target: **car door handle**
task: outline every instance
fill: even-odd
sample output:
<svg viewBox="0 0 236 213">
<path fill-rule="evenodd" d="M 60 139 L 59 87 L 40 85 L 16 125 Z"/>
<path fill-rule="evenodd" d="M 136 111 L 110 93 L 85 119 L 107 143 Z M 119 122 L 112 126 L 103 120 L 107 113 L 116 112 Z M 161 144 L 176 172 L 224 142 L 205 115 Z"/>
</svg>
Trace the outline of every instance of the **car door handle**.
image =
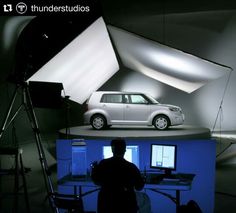
<svg viewBox="0 0 236 213">
<path fill-rule="evenodd" d="M 104 107 L 106 107 L 106 104 L 101 105 Z"/>
</svg>

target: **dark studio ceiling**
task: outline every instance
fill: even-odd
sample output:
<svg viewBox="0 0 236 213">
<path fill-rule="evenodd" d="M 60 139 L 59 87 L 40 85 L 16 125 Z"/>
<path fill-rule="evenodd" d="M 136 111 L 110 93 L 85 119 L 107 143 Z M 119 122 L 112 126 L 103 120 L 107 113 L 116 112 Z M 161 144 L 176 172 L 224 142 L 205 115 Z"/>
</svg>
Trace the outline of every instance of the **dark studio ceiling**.
<svg viewBox="0 0 236 213">
<path fill-rule="evenodd" d="M 230 15 L 229 12 L 236 9 L 236 1 L 232 0 L 226 0 L 228 1 L 220 0 L 185 0 L 181 1 L 171 0 L 123 0 L 117 1 L 101 0 L 104 18 L 107 24 L 113 25 L 154 40 L 160 41 L 160 39 L 156 38 L 153 31 L 158 30 L 162 30 L 164 21 L 166 25 L 176 22 L 181 22 L 185 24 L 194 25 L 204 27 L 214 31 L 220 31 L 228 20 Z M 179 13 L 183 16 L 179 16 L 177 21 L 176 17 Z M 195 14 L 194 16 L 188 17 L 189 14 Z M 209 16 L 209 12 L 214 15 Z"/>
<path fill-rule="evenodd" d="M 137 16 L 145 17 L 146 16 L 152 16 L 159 15 L 164 13 L 168 14 L 179 13 L 187 13 L 203 11 L 229 10 L 236 9 L 236 2 L 233 0 L 226 0 L 228 1 L 220 0 L 185 0 L 181 1 L 171 0 L 122 0 L 116 1 L 104 0 L 100 0 L 103 8 L 105 18 L 109 21 L 114 21 L 114 17 L 120 17 L 127 18 Z"/>
</svg>

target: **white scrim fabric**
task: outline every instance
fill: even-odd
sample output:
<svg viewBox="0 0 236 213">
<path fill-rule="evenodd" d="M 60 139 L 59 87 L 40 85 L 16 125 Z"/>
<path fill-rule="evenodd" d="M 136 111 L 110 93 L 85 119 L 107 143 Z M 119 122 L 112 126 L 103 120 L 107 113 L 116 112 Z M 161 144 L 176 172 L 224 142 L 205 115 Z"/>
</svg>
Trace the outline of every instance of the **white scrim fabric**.
<svg viewBox="0 0 236 213">
<path fill-rule="evenodd" d="M 127 67 L 135 71 L 137 71 L 145 75 L 161 82 L 189 93 L 194 91 L 211 81 L 221 77 L 232 70 L 230 67 L 220 65 L 203 59 L 181 51 L 148 39 L 142 37 L 121 29 L 111 26 L 107 26 L 123 64 Z"/>
</svg>

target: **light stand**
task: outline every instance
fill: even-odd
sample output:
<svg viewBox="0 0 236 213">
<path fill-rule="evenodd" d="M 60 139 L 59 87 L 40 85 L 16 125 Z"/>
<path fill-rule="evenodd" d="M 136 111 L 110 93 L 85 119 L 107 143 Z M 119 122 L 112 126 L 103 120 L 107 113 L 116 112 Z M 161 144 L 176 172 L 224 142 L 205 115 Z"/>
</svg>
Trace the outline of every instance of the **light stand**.
<svg viewBox="0 0 236 213">
<path fill-rule="evenodd" d="M 17 85 L 10 103 L 9 108 L 6 114 L 3 124 L 1 128 L 0 137 L 0 141 L 5 131 L 23 108 L 26 110 L 35 138 L 37 148 L 40 162 L 43 174 L 45 186 L 46 187 L 47 195 L 51 194 L 49 193 L 54 193 L 54 190 L 51 178 L 51 173 L 49 170 L 48 164 L 45 155 L 43 147 L 39 128 L 36 116 L 29 91 L 29 89 L 28 85 L 25 81 L 23 84 Z M 10 117 L 11 113 L 12 113 L 14 104 L 16 100 L 17 96 L 19 92 L 21 92 L 22 98 L 22 102 L 21 104 L 15 112 L 12 117 Z M 48 196 L 49 200 L 49 203 L 52 209 L 57 213 L 59 212 L 58 208 L 54 207 L 52 202 L 53 202 L 50 198 L 50 196 Z"/>
<path fill-rule="evenodd" d="M 231 70 L 228 76 L 225 88 L 224 87 L 223 95 L 221 99 L 221 100 L 218 111 L 216 117 L 211 133 L 213 135 L 214 133 L 218 118 L 220 117 L 220 130 L 219 128 L 220 133 L 219 142 L 221 146 L 221 129 L 222 131 L 221 127 L 222 119 L 223 108 L 222 108 L 225 95 L 226 95 L 226 93 L 229 83 L 232 71 L 233 71 L 232 67 Z M 224 151 L 222 151 L 215 156 L 218 157 L 226 151 L 233 143 L 231 142 L 227 147 L 222 150 Z"/>
<path fill-rule="evenodd" d="M 69 96 L 65 96 L 66 110 L 66 139 L 68 139 L 70 134 L 70 129 L 69 125 L 70 121 L 70 107 L 69 100 Z"/>
<path fill-rule="evenodd" d="M 229 83 L 232 71 L 234 70 L 231 68 L 230 72 L 227 79 L 226 85 L 224 89 L 223 93 L 219 107 L 216 117 L 213 127 L 211 132 L 213 133 L 215 129 L 219 115 L 221 116 L 223 103 L 225 95 L 226 95 L 226 93 Z M 221 120 L 220 121 L 221 123 Z M 221 129 L 220 130 L 221 132 Z"/>
</svg>

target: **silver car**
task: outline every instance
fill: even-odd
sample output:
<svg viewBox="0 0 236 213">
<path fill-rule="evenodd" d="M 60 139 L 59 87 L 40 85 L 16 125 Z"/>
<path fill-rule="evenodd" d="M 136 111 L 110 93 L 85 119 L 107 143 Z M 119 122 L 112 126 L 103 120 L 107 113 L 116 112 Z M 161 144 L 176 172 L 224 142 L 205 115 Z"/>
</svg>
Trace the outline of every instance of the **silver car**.
<svg viewBox="0 0 236 213">
<path fill-rule="evenodd" d="M 91 124 L 94 129 L 98 130 L 103 129 L 112 125 L 142 125 L 155 126 L 159 130 L 165 130 L 170 126 L 179 125 L 183 124 L 184 120 L 184 115 L 180 107 L 172 105 L 161 104 L 152 97 L 142 93 L 132 92 L 119 92 L 103 91 L 93 92 L 86 104 L 87 106 L 87 110 L 84 114 L 84 124 Z"/>
</svg>

